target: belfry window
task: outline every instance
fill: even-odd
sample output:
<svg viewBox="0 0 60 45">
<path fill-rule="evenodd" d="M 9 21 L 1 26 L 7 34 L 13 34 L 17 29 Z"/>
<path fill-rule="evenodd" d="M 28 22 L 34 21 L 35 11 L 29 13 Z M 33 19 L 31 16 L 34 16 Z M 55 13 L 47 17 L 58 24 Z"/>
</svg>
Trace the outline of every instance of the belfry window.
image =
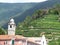
<svg viewBox="0 0 60 45">
<path fill-rule="evenodd" d="M 12 25 L 10 25 L 10 28 L 12 28 Z"/>
</svg>

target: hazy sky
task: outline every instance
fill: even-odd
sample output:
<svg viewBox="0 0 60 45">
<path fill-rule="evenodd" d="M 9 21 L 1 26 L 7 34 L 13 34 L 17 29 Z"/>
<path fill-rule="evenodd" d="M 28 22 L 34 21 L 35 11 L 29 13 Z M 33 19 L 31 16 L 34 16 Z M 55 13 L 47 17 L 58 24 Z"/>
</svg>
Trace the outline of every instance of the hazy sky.
<svg viewBox="0 0 60 45">
<path fill-rule="evenodd" d="M 47 0 L 0 0 L 0 2 L 3 2 L 7 3 L 5 2 L 12 3 L 18 3 L 21 2 L 19 3 L 26 2 L 42 2 Z"/>
</svg>

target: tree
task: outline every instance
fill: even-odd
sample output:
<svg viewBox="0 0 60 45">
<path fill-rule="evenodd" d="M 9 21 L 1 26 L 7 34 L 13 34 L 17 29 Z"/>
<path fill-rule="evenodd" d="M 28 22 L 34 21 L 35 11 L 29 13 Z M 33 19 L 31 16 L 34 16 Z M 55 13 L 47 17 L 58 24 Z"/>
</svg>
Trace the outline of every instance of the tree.
<svg viewBox="0 0 60 45">
<path fill-rule="evenodd" d="M 6 33 L 6 31 L 2 28 L 0 28 L 0 35 L 5 35 Z"/>
<path fill-rule="evenodd" d="M 56 4 L 55 7 L 55 8 L 59 13 L 60 16 L 60 4 Z"/>
</svg>

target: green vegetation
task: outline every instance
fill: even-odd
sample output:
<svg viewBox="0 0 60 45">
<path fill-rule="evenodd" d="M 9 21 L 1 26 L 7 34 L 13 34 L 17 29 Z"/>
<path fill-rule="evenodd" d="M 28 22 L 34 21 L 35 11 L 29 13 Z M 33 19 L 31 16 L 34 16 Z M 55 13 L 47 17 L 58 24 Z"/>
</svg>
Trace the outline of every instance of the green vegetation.
<svg viewBox="0 0 60 45">
<path fill-rule="evenodd" d="M 0 28 L 0 35 L 4 35 L 7 34 L 6 30 L 5 30 L 2 28 Z"/>
<path fill-rule="evenodd" d="M 48 9 L 38 10 L 31 16 L 33 17 L 29 17 L 29 15 L 24 21 L 24 22 L 19 23 L 16 30 L 16 34 L 25 36 L 29 36 L 33 37 L 31 36 L 37 37 L 35 36 L 39 37 L 43 34 L 45 34 L 47 38 L 51 40 L 49 43 L 49 45 L 60 45 L 60 10 L 59 5 L 57 9 L 57 7 L 55 7 Z"/>
</svg>

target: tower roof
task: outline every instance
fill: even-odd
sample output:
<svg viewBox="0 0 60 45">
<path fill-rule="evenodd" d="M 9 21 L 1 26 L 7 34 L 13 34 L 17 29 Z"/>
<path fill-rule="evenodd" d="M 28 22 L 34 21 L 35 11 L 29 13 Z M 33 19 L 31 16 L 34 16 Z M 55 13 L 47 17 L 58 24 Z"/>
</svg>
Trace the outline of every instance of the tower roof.
<svg viewBox="0 0 60 45">
<path fill-rule="evenodd" d="M 13 22 L 14 22 L 14 21 L 13 17 L 10 21 Z"/>
<path fill-rule="evenodd" d="M 15 24 L 15 22 L 13 18 L 11 18 L 8 24 Z"/>
</svg>

